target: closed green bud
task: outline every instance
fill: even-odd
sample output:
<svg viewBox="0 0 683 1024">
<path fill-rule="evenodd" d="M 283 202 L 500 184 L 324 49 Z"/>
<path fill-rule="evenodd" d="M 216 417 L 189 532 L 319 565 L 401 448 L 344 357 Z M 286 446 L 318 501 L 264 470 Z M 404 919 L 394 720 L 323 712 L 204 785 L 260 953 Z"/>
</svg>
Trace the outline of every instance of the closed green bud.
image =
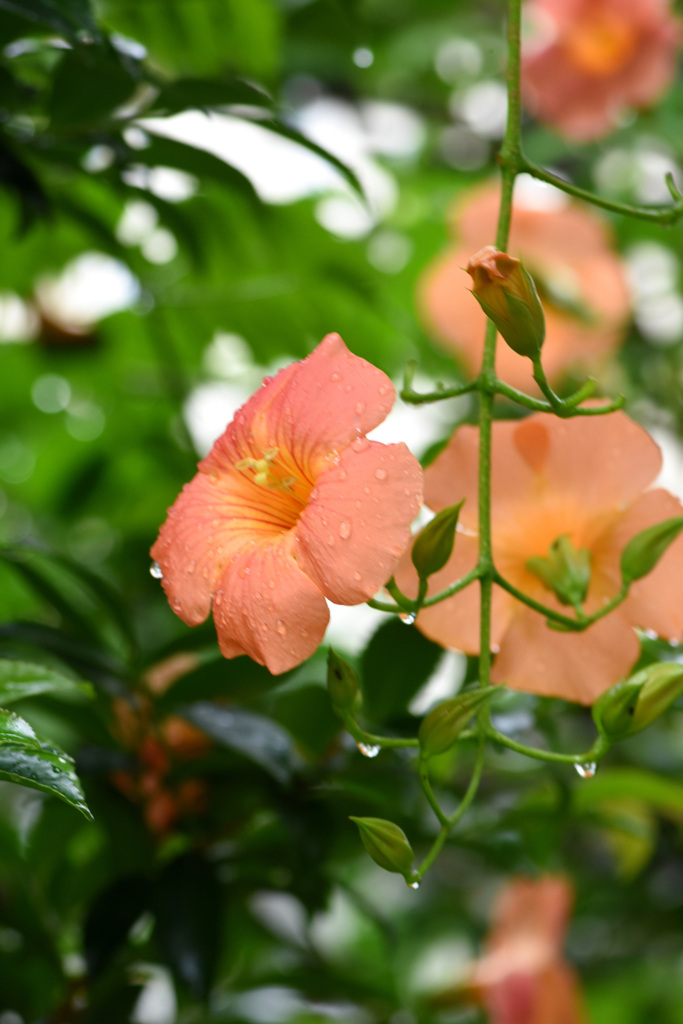
<svg viewBox="0 0 683 1024">
<path fill-rule="evenodd" d="M 547 557 L 538 556 L 527 559 L 526 568 L 544 583 L 547 588 L 553 592 L 562 604 L 576 606 L 584 602 L 589 587 L 591 575 L 590 556 L 589 549 L 576 549 L 568 535 L 562 535 L 552 542 Z"/>
<path fill-rule="evenodd" d="M 678 536 L 683 528 L 683 516 L 668 519 L 646 529 L 637 534 L 628 542 L 621 555 L 621 574 L 623 582 L 627 585 L 647 575 L 656 565 L 667 549 Z"/>
<path fill-rule="evenodd" d="M 382 868 L 388 871 L 401 874 L 407 879 L 410 875 L 414 854 L 406 835 L 397 825 L 388 820 L 369 817 L 352 817 L 351 820 L 355 822 L 359 829 L 361 840 L 366 850 L 373 860 Z"/>
<path fill-rule="evenodd" d="M 425 579 L 443 568 L 449 560 L 453 550 L 455 535 L 459 514 L 465 499 L 439 512 L 418 534 L 411 551 L 411 559 L 420 577 Z"/>
<path fill-rule="evenodd" d="M 489 319 L 493 321 L 498 331 L 512 350 L 533 360 L 538 358 L 545 335 L 545 320 L 542 306 L 533 280 L 518 258 L 512 257 L 490 245 L 483 248 L 470 259 L 466 269 L 473 279 L 472 293 Z"/>
<path fill-rule="evenodd" d="M 351 709 L 359 692 L 359 681 L 355 670 L 330 647 L 327 662 L 327 686 L 333 706 L 340 713 Z"/>
<path fill-rule="evenodd" d="M 483 702 L 490 698 L 496 687 L 487 687 L 481 689 L 469 691 L 444 702 L 436 707 L 423 719 L 418 734 L 422 758 L 428 758 L 445 752 L 456 742 L 459 736 Z"/>
<path fill-rule="evenodd" d="M 619 740 L 635 734 L 648 726 L 674 703 L 683 692 L 683 666 L 673 662 L 661 662 L 646 667 L 628 679 L 615 685 L 599 698 L 593 709 L 593 718 L 600 733 L 610 740 Z"/>
</svg>

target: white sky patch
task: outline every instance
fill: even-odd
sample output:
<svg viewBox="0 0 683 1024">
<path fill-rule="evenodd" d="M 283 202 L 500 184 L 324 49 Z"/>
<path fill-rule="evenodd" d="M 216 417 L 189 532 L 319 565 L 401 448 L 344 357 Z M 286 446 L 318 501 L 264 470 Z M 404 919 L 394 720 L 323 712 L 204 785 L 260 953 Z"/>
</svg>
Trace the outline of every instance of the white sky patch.
<svg viewBox="0 0 683 1024">
<path fill-rule="evenodd" d="M 85 252 L 65 266 L 59 275 L 42 278 L 37 284 L 36 293 L 40 305 L 47 315 L 59 322 L 69 325 L 87 327 L 114 313 L 127 308 L 134 304 L 139 295 L 139 284 L 137 280 L 123 263 L 105 254 L 97 252 Z"/>
<path fill-rule="evenodd" d="M 248 177 L 262 200 L 274 204 L 292 203 L 304 197 L 344 187 L 342 175 L 326 161 L 297 144 L 276 135 L 260 124 L 223 114 L 188 111 L 170 117 L 140 120 L 140 125 L 151 133 L 175 139 L 211 153 L 242 172 Z"/>
</svg>

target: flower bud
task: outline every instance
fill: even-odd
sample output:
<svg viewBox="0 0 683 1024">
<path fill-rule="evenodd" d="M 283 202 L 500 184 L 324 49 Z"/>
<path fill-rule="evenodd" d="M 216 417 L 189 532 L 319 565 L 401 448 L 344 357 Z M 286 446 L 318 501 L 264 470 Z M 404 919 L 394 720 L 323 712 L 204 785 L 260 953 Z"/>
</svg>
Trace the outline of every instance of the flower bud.
<svg viewBox="0 0 683 1024">
<path fill-rule="evenodd" d="M 351 709 L 359 691 L 359 683 L 357 674 L 353 668 L 331 648 L 328 653 L 327 672 L 327 686 L 333 706 L 337 712 L 342 712 Z"/>
<path fill-rule="evenodd" d="M 600 733 L 610 740 L 618 740 L 637 733 L 648 726 L 674 703 L 683 692 L 683 666 L 673 662 L 659 662 L 651 665 L 634 674 L 631 678 L 617 684 L 604 693 L 594 705 L 593 718 Z"/>
<path fill-rule="evenodd" d="M 561 535 L 552 542 L 547 556 L 533 557 L 527 560 L 526 567 L 531 573 L 541 580 L 546 587 L 553 592 L 562 604 L 573 606 L 580 605 L 585 599 L 591 579 L 590 551 L 584 548 L 576 549 L 568 535 Z"/>
<path fill-rule="evenodd" d="M 484 247 L 470 259 L 466 269 L 473 279 L 472 293 L 489 319 L 493 321 L 498 331 L 512 350 L 533 360 L 539 355 L 545 334 L 545 323 L 543 309 L 532 278 L 519 260 L 504 253 L 489 245 Z"/>
<path fill-rule="evenodd" d="M 678 536 L 683 528 L 683 516 L 668 519 L 652 526 L 635 535 L 628 543 L 622 552 L 620 565 L 622 580 L 626 585 L 645 576 L 654 568 L 669 546 Z"/>
<path fill-rule="evenodd" d="M 414 856 L 412 848 L 404 832 L 395 823 L 384 819 L 368 817 L 350 817 L 357 824 L 362 842 L 366 850 L 373 860 L 382 868 L 388 871 L 398 873 L 408 878 Z"/>
<path fill-rule="evenodd" d="M 460 734 L 483 702 L 491 697 L 496 687 L 488 687 L 462 693 L 450 700 L 444 702 L 433 709 L 422 721 L 418 735 L 422 758 L 429 758 L 447 751 L 457 740 Z"/>
<path fill-rule="evenodd" d="M 458 518 L 464 500 L 439 512 L 418 534 L 411 551 L 411 559 L 420 577 L 424 579 L 437 572 L 445 566 L 452 553 Z"/>
</svg>

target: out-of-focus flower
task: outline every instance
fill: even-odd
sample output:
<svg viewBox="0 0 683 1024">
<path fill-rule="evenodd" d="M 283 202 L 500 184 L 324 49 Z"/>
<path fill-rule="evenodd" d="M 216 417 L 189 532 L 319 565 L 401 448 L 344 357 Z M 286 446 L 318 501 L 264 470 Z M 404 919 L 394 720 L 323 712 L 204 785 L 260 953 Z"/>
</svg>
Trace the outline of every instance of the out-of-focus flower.
<svg viewBox="0 0 683 1024">
<path fill-rule="evenodd" d="M 631 537 L 655 523 L 681 514 L 683 508 L 675 497 L 663 489 L 647 490 L 661 467 L 661 452 L 646 431 L 619 411 L 604 417 L 561 420 L 546 414 L 535 414 L 522 421 L 499 421 L 493 425 L 492 492 L 492 530 L 494 562 L 500 573 L 520 590 L 554 610 L 568 612 L 553 591 L 529 565 L 529 559 L 545 557 L 558 538 L 567 537 L 578 554 L 586 549 L 590 557 L 590 578 L 583 610 L 590 614 L 619 592 L 621 584 L 620 555 Z M 517 689 L 589 704 L 627 673 L 640 652 L 635 626 L 649 629 L 666 638 L 679 638 L 683 632 L 683 537 L 672 543 L 653 571 L 633 584 L 626 600 L 611 613 L 580 633 L 559 632 L 548 627 L 543 616 L 494 586 L 491 645 L 497 653 L 491 679 Z M 478 555 L 477 487 L 479 430 L 471 426 L 462 426 L 425 474 L 425 502 L 436 511 L 464 497 L 453 554 L 447 565 L 429 581 L 431 594 L 439 591 L 474 568 Z M 418 613 L 417 624 L 428 637 L 443 645 L 471 653 L 479 651 L 479 592 L 473 585 L 457 595 Z M 396 577 L 409 594 L 417 592 L 417 577 L 406 556 Z"/>
<path fill-rule="evenodd" d="M 111 783 L 130 800 L 140 806 L 145 822 L 152 833 L 164 837 L 183 816 L 200 814 L 206 809 L 208 789 L 202 778 L 173 778 L 174 768 L 206 756 L 213 746 L 211 739 L 202 731 L 178 715 L 169 715 L 157 720 L 153 700 L 143 692 L 135 692 L 128 700 L 116 699 L 113 703 L 113 734 L 134 755 L 135 763 L 132 771 L 116 771 L 110 774 Z M 199 658 L 193 652 L 180 652 L 150 667 L 142 680 L 150 695 L 160 695 L 174 682 L 198 666 Z"/>
<path fill-rule="evenodd" d="M 613 130 L 625 108 L 649 106 L 664 90 L 674 77 L 681 34 L 679 22 L 671 15 L 669 0 L 528 0 L 524 11 L 535 34 L 523 53 L 522 70 L 523 96 L 528 109 L 540 120 L 552 125 L 569 138 L 582 141 L 601 137 Z"/>
<path fill-rule="evenodd" d="M 322 640 L 329 617 L 326 600 L 345 605 L 360 604 L 373 595 L 390 576 L 410 537 L 410 525 L 422 502 L 422 471 L 405 444 L 386 445 L 367 440 L 366 434 L 385 418 L 394 400 L 394 387 L 383 372 L 350 352 L 337 334 L 327 335 L 309 357 L 278 372 L 241 408 L 174 504 L 151 551 L 173 610 L 190 626 L 204 621 L 212 608 L 221 651 L 228 659 L 245 653 L 277 675 L 297 665 L 311 655 Z"/>
<path fill-rule="evenodd" d="M 563 956 L 562 945 L 571 907 L 572 895 L 568 881 L 558 877 L 547 876 L 536 880 L 518 878 L 508 882 L 499 895 L 493 912 L 493 927 L 488 938 L 483 956 L 475 965 L 467 986 L 470 993 L 477 995 L 487 1010 L 491 1024 L 585 1024 L 587 1018 L 575 973 Z"/>
<path fill-rule="evenodd" d="M 598 214 L 568 202 L 556 209 L 533 209 L 515 200 L 508 253 L 520 257 L 536 283 L 545 313 L 546 335 L 541 358 L 549 381 L 558 381 L 569 369 L 597 371 L 620 343 L 629 311 L 629 297 L 625 273 L 616 254 L 612 251 L 608 229 Z M 462 196 L 453 207 L 452 226 L 458 242 L 438 257 L 427 270 L 419 285 L 418 302 L 427 329 L 462 362 L 464 369 L 473 376 L 480 370 L 486 319 L 467 286 L 464 270 L 472 254 L 494 240 L 500 195 L 498 185 L 487 184 Z M 497 347 L 496 368 L 500 378 L 515 387 L 536 391 L 530 361 L 503 345 Z"/>
</svg>

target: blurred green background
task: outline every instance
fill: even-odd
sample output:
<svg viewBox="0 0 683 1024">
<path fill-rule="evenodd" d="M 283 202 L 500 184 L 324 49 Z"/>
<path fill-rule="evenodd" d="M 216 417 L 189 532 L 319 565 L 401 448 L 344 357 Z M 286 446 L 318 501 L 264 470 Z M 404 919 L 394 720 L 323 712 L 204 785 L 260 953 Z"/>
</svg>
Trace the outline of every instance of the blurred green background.
<svg viewBox="0 0 683 1024">
<path fill-rule="evenodd" d="M 343 733 L 325 692 L 325 652 L 279 679 L 245 660 L 221 661 L 211 622 L 191 631 L 172 614 L 149 568 L 149 549 L 170 504 L 210 443 L 268 371 L 307 354 L 329 330 L 399 381 L 406 362 L 415 357 L 426 380 L 457 380 L 458 370 L 421 327 L 413 297 L 420 273 L 448 242 L 447 212 L 456 194 L 493 174 L 504 121 L 504 5 L 490 0 L 0 0 L 0 223 L 4 241 L 0 298 L 0 653 L 92 685 L 94 695 L 48 693 L 12 705 L 37 731 L 74 755 L 94 824 L 54 797 L 6 783 L 0 785 L 0 1024 L 200 1024 L 322 1024 L 465 1024 L 485 1019 L 476 1007 L 437 1005 L 435 994 L 456 984 L 481 948 L 493 896 L 506 876 L 562 870 L 578 890 L 567 952 L 580 970 L 594 1024 L 683 1023 L 683 780 L 683 724 L 679 712 L 613 751 L 593 781 L 504 751 L 490 752 L 480 798 L 417 893 L 367 859 L 348 814 L 391 818 L 423 849 L 437 830 L 407 754 L 387 752 L 368 762 Z M 683 421 L 683 301 L 680 259 L 683 226 L 667 229 L 614 217 L 615 238 L 634 282 L 634 318 L 602 386 L 627 393 L 631 410 L 666 445 L 670 486 L 675 489 Z M 582 185 L 629 202 L 667 202 L 664 175 L 683 161 L 683 83 L 678 80 L 656 108 L 629 118 L 610 139 L 580 147 L 527 120 L 524 139 L 530 156 Z M 416 631 L 369 614 L 340 619 L 334 641 L 360 668 L 368 717 L 383 729 L 414 733 L 427 698 L 418 698 L 442 653 Z M 516 694 L 500 694 L 495 709 L 507 732 L 574 750 L 592 741 L 586 709 Z M 458 403 L 395 422 L 419 457 L 473 409 Z M 439 759 L 436 782 L 448 807 L 466 787 L 473 752 L 465 745 Z M 455 655 L 441 662 L 440 682 L 451 694 L 474 666 Z M 672 645 L 644 637 L 644 661 L 679 657 Z"/>
</svg>

